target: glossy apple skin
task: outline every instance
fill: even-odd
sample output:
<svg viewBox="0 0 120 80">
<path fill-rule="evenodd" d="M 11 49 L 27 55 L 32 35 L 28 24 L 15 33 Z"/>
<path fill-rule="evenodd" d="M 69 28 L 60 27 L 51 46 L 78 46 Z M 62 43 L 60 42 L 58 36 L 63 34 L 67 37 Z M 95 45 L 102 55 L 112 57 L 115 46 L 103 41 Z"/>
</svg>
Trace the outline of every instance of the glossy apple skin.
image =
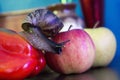
<svg viewBox="0 0 120 80">
<path fill-rule="evenodd" d="M 34 48 L 26 41 L 19 35 L 13 31 L 5 29 L 3 30 L 5 31 L 0 31 L 0 80 L 17 80 L 26 78 L 30 76 L 34 76 L 38 74 L 45 66 L 46 62 L 43 53 L 39 51 Z M 12 32 L 14 33 L 11 33 Z"/>
<path fill-rule="evenodd" d="M 95 60 L 93 66 L 94 67 L 108 66 L 111 62 L 113 59 L 115 55 L 116 49 L 116 39 L 114 33 L 109 29 L 104 27 L 100 27 L 98 28 L 93 28 L 95 29 L 90 28 L 88 29 L 86 28 L 85 30 L 91 37 L 95 45 L 96 49 L 96 55 Z"/>
<path fill-rule="evenodd" d="M 73 29 L 75 30 L 70 30 L 66 32 L 62 32 L 56 35 L 53 40 L 54 41 L 58 43 L 62 42 L 66 40 L 70 40 L 70 41 L 66 43 L 62 49 L 62 53 L 58 55 L 59 54 L 55 54 L 47 53 L 45 55 L 46 61 L 49 67 L 56 72 L 63 74 L 64 74 L 81 73 L 86 71 L 86 70 L 90 69 L 91 65 L 92 66 L 95 56 L 95 48 L 93 43 L 90 37 L 85 31 L 78 29 Z"/>
</svg>

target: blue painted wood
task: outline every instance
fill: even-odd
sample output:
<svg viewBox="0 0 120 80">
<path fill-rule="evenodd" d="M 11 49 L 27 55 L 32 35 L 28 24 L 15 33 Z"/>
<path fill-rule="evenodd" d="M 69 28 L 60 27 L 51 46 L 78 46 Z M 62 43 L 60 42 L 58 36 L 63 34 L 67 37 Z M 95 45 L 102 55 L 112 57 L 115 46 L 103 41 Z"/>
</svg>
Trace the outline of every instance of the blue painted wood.
<svg viewBox="0 0 120 80">
<path fill-rule="evenodd" d="M 61 2 L 58 0 L 0 0 L 0 13 L 8 12 L 12 11 L 21 10 L 35 8 L 43 7 L 57 3 Z"/>
</svg>

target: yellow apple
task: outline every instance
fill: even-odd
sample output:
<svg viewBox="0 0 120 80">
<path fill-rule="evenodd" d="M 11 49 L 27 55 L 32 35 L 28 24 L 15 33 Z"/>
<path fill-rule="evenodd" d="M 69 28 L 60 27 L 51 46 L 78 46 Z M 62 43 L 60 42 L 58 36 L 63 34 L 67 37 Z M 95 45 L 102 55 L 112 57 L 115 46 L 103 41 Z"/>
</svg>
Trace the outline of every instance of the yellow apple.
<svg viewBox="0 0 120 80">
<path fill-rule="evenodd" d="M 96 55 L 95 60 L 93 66 L 96 67 L 106 66 L 110 64 L 110 63 L 113 59 L 116 51 L 116 40 L 115 36 L 111 30 L 107 28 L 103 27 L 98 27 L 100 28 L 91 28 L 87 29 L 87 27 L 85 30 L 91 37 L 95 45 L 96 49 Z"/>
</svg>

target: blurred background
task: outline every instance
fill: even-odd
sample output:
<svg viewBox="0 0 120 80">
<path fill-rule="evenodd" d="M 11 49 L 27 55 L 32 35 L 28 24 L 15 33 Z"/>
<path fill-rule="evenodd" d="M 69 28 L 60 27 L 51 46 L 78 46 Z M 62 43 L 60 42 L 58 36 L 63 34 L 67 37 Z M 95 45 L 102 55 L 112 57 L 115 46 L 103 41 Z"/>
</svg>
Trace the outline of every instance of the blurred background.
<svg viewBox="0 0 120 80">
<path fill-rule="evenodd" d="M 31 12 L 31 11 L 36 9 L 39 8 L 44 8 L 51 5 L 62 3 L 70 3 L 72 2 L 76 4 L 75 12 L 77 16 L 78 15 L 81 19 L 84 19 L 83 12 L 81 8 L 81 4 L 79 0 L 16 0 L 18 1 L 14 0 L 0 0 L 0 26 L 3 27 L 9 28 L 11 29 L 15 29 L 17 31 L 21 31 L 21 26 L 20 28 L 22 21 L 23 23 L 23 20 L 27 13 Z M 114 65 L 120 65 L 120 28 L 119 30 L 120 24 L 120 0 L 103 0 L 103 24 L 102 26 L 106 27 L 112 30 L 115 35 L 115 36 L 117 40 L 117 48 L 115 57 L 111 64 L 108 66 L 110 66 L 116 69 L 116 68 L 120 68 L 119 67 Z"/>
</svg>

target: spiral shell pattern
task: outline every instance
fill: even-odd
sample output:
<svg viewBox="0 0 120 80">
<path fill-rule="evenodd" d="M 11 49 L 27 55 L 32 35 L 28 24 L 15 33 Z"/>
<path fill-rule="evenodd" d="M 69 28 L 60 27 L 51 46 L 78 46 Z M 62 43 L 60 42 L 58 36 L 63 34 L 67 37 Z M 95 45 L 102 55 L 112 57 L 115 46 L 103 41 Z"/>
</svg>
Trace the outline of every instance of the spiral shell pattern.
<svg viewBox="0 0 120 80">
<path fill-rule="evenodd" d="M 50 11 L 46 9 L 38 9 L 28 14 L 25 19 L 24 23 L 29 23 L 35 26 L 36 26 L 40 27 L 43 32 L 46 36 L 54 36 L 56 34 L 62 29 L 63 25 L 62 21 L 53 13 Z"/>
</svg>

